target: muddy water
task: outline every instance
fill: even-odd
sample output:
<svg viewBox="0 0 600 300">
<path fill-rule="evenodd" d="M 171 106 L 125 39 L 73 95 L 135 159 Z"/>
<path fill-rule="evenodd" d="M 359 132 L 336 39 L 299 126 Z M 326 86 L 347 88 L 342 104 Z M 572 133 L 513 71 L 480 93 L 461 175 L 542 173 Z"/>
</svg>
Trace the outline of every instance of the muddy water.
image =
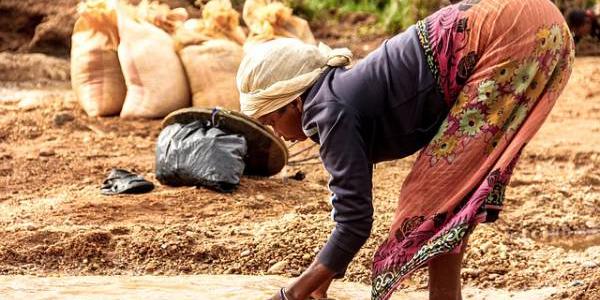
<svg viewBox="0 0 600 300">
<path fill-rule="evenodd" d="M 0 276 L 0 299 L 13 299 L 42 300 L 59 299 L 96 300 L 130 299 L 155 300 L 161 299 L 176 300 L 192 299 L 196 300 L 213 299 L 231 300 L 238 299 L 248 300 L 259 299 L 267 299 L 280 287 L 291 279 L 271 276 L 205 275 L 168 277 L 164 276 L 99 276 L 47 277 L 15 276 Z M 500 290 L 483 290 L 472 288 L 466 288 L 463 293 L 464 299 L 521 299 L 525 300 L 546 299 L 559 288 L 548 288 L 517 292 L 511 292 Z M 369 300 L 369 287 L 360 284 L 335 282 L 328 296 L 340 300 Z M 392 300 L 416 300 L 427 299 L 427 291 L 398 291 Z"/>
</svg>

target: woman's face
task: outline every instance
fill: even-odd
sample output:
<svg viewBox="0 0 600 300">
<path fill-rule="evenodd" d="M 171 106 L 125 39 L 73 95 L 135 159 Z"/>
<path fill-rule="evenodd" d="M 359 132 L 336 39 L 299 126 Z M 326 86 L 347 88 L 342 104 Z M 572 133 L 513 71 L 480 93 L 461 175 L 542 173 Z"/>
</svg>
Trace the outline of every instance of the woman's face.
<svg viewBox="0 0 600 300">
<path fill-rule="evenodd" d="M 296 99 L 291 103 L 280 109 L 259 118 L 258 119 L 261 123 L 272 127 L 277 136 L 281 137 L 287 141 L 302 141 L 307 138 L 304 133 L 301 126 L 302 108 L 300 100 Z"/>
</svg>

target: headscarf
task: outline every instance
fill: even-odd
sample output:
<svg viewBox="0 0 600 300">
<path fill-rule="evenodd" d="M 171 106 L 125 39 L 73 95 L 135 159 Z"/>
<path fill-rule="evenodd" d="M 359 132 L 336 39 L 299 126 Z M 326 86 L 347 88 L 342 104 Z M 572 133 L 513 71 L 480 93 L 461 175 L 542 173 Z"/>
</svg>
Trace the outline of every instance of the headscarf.
<svg viewBox="0 0 600 300">
<path fill-rule="evenodd" d="M 251 117 L 258 118 L 284 107 L 305 92 L 320 76 L 329 67 L 342 67 L 347 65 L 351 62 L 352 54 L 348 48 L 332 49 L 322 43 L 317 47 L 292 38 L 279 38 L 250 47 L 241 63 L 237 75 L 237 86 L 240 93 L 240 108 L 243 113 Z"/>
</svg>

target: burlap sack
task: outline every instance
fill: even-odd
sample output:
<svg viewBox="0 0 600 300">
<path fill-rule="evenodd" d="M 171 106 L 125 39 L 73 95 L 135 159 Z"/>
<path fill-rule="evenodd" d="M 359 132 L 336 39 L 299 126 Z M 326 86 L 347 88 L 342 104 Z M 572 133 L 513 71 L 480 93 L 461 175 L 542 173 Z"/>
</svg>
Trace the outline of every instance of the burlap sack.
<svg viewBox="0 0 600 300">
<path fill-rule="evenodd" d="M 189 106 L 189 88 L 182 65 L 175 51 L 173 39 L 167 33 L 153 25 L 143 20 L 138 20 L 125 13 L 120 13 L 118 19 L 120 42 L 118 49 L 118 55 L 128 89 L 124 104 L 121 113 L 122 117 L 160 118 L 177 109 Z"/>
<path fill-rule="evenodd" d="M 189 80 L 192 93 L 192 103 L 194 107 L 213 107 L 217 106 L 231 110 L 239 111 L 239 94 L 236 87 L 235 76 L 243 55 L 243 50 L 241 46 L 232 41 L 221 39 L 207 41 L 200 45 L 194 45 L 183 48 L 179 53 Z"/>
<path fill-rule="evenodd" d="M 244 5 L 243 10 L 243 19 L 250 31 L 245 47 L 252 44 L 268 41 L 278 37 L 296 38 L 310 44 L 317 44 L 306 20 L 292 15 L 292 9 L 277 1 L 269 0 L 247 0 Z"/>
<path fill-rule="evenodd" d="M 71 81 L 73 89 L 82 107 L 89 116 L 106 116 L 119 114 L 126 94 L 126 87 L 117 55 L 117 47 L 119 40 L 117 26 L 117 15 L 115 5 L 105 0 L 89 1 L 81 3 L 78 9 L 80 15 L 75 24 L 72 37 L 71 60 Z"/>
<path fill-rule="evenodd" d="M 172 9 L 166 4 L 160 3 L 156 1 L 151 2 L 147 0 L 142 0 L 138 5 L 135 13 L 138 18 L 145 20 L 164 30 L 168 33 L 173 34 L 188 18 L 188 14 L 185 8 L 176 8 Z"/>
<path fill-rule="evenodd" d="M 213 107 L 217 106 L 231 110 L 239 111 L 239 96 L 235 82 L 237 70 L 243 56 L 242 46 L 246 37 L 244 32 L 239 25 L 239 14 L 233 9 L 229 0 L 213 0 L 205 5 L 202 19 L 192 19 L 187 21 L 175 35 L 176 44 L 189 81 L 192 94 L 192 102 L 194 107 Z"/>
</svg>

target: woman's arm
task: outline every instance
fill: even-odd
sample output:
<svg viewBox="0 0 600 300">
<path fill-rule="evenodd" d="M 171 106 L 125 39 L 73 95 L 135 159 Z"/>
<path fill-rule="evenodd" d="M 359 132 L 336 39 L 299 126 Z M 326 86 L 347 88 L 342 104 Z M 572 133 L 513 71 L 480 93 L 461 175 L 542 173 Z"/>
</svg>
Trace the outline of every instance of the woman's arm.
<svg viewBox="0 0 600 300">
<path fill-rule="evenodd" d="M 369 128 L 364 128 L 358 113 L 350 107 L 333 101 L 322 103 L 316 108 L 318 112 L 315 117 L 321 146 L 320 153 L 324 166 L 330 175 L 329 188 L 332 194 L 331 202 L 333 207 L 332 217 L 336 224 L 335 228 L 328 240 L 317 257 L 317 261 L 336 273 L 336 278 L 342 278 L 347 266 L 369 237 L 371 231 L 373 219 L 372 190 L 372 164 L 369 159 L 367 143 L 364 132 L 370 132 Z M 325 117 L 319 118 L 319 114 Z"/>
<path fill-rule="evenodd" d="M 328 241 L 312 264 L 289 287 L 286 294 L 289 299 L 305 299 L 310 295 L 316 298 L 325 297 L 327 289 L 332 279 L 342 277 L 349 263 L 367 239 L 371 231 L 373 211 L 371 197 L 371 186 L 372 166 L 368 158 L 366 144 L 363 138 L 358 117 L 355 112 L 337 102 L 327 102 L 315 107 L 317 114 L 308 113 L 309 125 L 317 127 L 321 149 L 321 157 L 325 167 L 331 176 L 329 187 L 333 194 L 332 203 L 334 208 L 332 214 L 336 226 Z M 272 299 L 279 299 L 278 295 Z"/>
</svg>

